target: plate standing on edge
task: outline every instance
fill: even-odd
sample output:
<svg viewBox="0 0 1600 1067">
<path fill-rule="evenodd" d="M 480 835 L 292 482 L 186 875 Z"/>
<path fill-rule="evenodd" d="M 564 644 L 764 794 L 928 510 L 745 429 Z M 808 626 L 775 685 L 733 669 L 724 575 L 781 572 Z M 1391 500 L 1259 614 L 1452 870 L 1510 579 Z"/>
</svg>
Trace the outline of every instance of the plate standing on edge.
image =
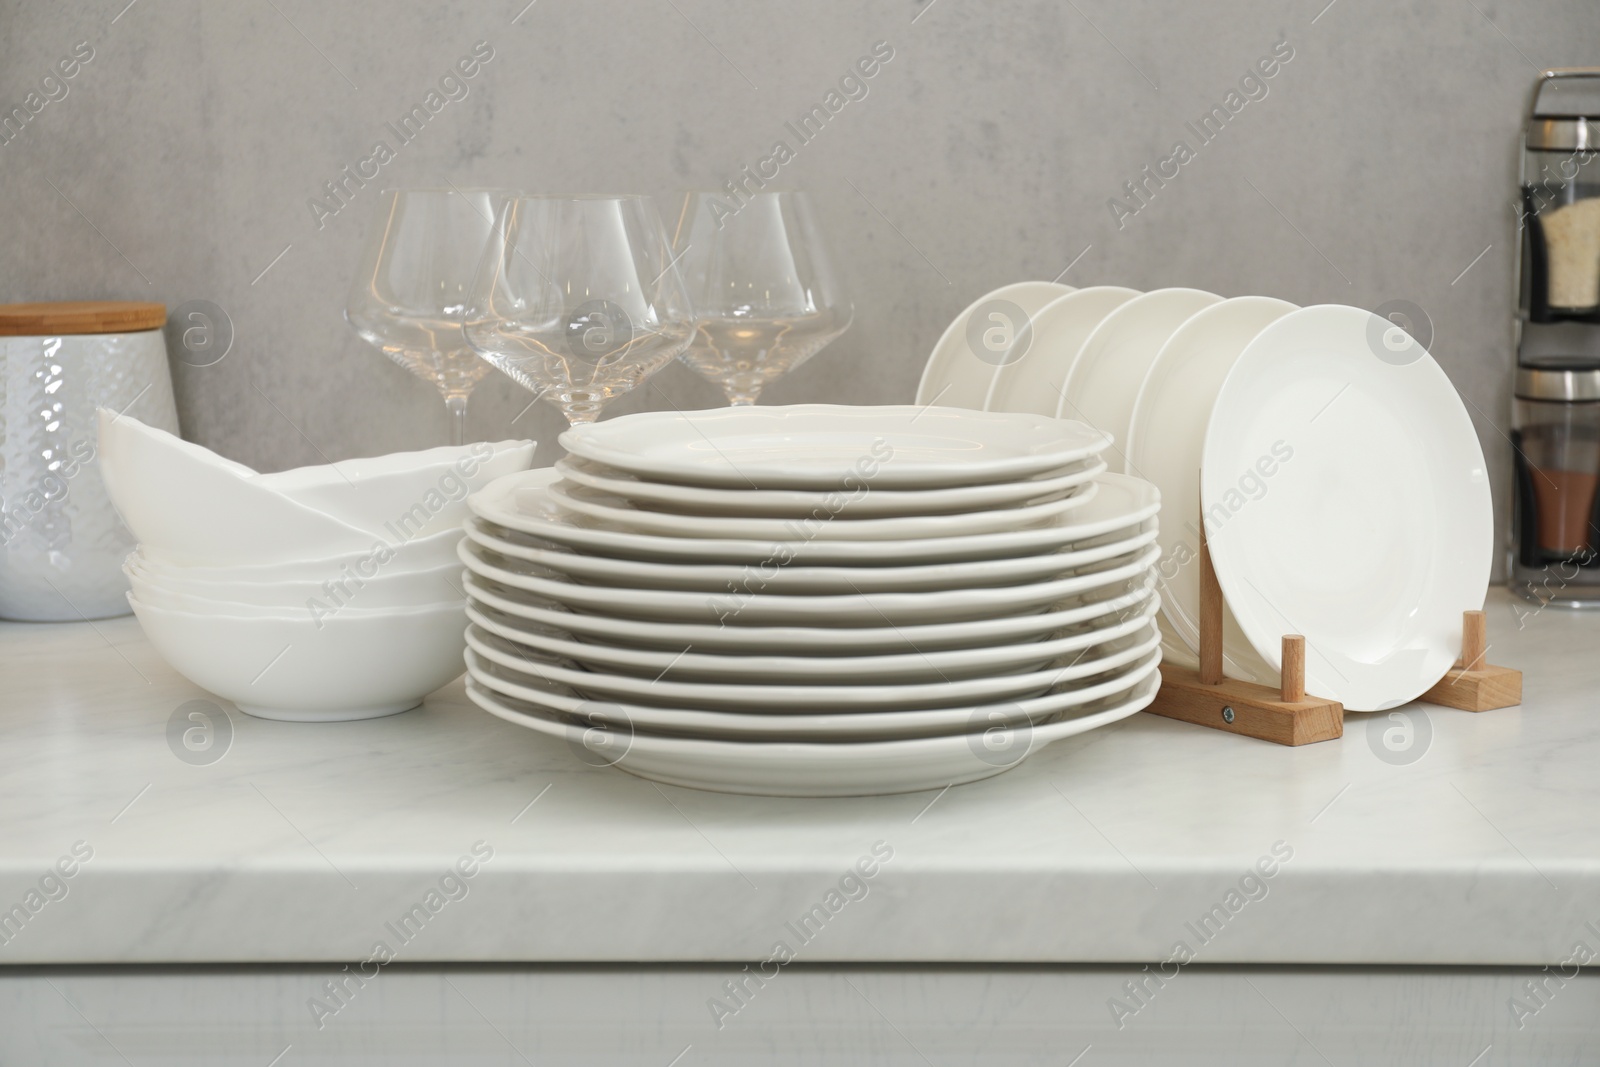
<svg viewBox="0 0 1600 1067">
<path fill-rule="evenodd" d="M 1223 299 L 1218 295 L 1194 289 L 1172 288 L 1152 291 L 1127 301 L 1107 315 L 1084 342 L 1063 383 L 1056 416 L 1086 422 L 1113 436 L 1116 444 L 1107 460 L 1112 471 L 1126 473 L 1124 455 L 1129 417 L 1143 377 L 1162 346 L 1189 316 Z"/>
<path fill-rule="evenodd" d="M 1357 711 L 1384 710 L 1414 699 L 1440 680 L 1459 655 L 1463 612 L 1483 607 L 1495 551 L 1489 479 L 1479 440 L 1459 394 L 1432 356 L 1394 323 L 1358 308 L 1322 304 L 1292 312 L 1268 326 L 1246 347 L 1220 389 L 1205 440 L 1201 489 L 1205 526 L 1221 589 L 1244 631 L 1268 664 L 1280 666 L 1283 633 L 1306 637 L 1306 691 Z"/>
<path fill-rule="evenodd" d="M 1163 616 L 1192 654 L 1199 651 L 1200 460 L 1212 407 L 1225 377 L 1247 345 L 1270 323 L 1295 310 L 1297 305 L 1267 297 L 1249 296 L 1221 301 L 1202 310 L 1181 325 L 1159 352 L 1144 380 L 1134 406 L 1124 452 L 1130 471 L 1155 483 L 1161 489 L 1164 515 L 1157 537 L 1164 553 L 1158 566 L 1163 594 Z M 1224 668 L 1229 677 L 1277 687 L 1278 672 L 1261 658 L 1225 605 L 1223 617 Z"/>
<path fill-rule="evenodd" d="M 1138 290 L 1114 286 L 1097 286 L 1080 289 L 1054 299 L 1032 316 L 1032 342 L 1024 356 L 995 368 L 983 405 L 983 410 L 1055 414 L 1066 377 L 1085 340 L 1111 311 L 1141 294 Z"/>
<path fill-rule="evenodd" d="M 1052 300 L 1074 291 L 1073 287 L 1054 282 L 1026 281 L 1003 286 L 983 295 L 959 313 L 941 335 L 925 365 L 916 395 L 916 404 L 981 409 L 996 367 L 1025 358 L 1032 341 L 1031 317 Z"/>
</svg>

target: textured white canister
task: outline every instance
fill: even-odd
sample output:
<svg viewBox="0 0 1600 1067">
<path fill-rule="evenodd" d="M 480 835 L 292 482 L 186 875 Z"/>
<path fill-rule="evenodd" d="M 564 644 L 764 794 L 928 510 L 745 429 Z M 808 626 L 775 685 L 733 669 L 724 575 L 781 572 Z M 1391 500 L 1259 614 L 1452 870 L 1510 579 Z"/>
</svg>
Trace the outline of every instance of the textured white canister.
<svg viewBox="0 0 1600 1067">
<path fill-rule="evenodd" d="M 135 542 L 116 514 L 100 480 L 96 459 L 96 408 L 105 406 L 176 434 L 178 427 L 162 325 L 166 308 L 156 303 L 94 303 L 0 305 L 0 618 L 31 621 L 72 621 L 128 614 L 127 582 L 119 567 Z"/>
</svg>

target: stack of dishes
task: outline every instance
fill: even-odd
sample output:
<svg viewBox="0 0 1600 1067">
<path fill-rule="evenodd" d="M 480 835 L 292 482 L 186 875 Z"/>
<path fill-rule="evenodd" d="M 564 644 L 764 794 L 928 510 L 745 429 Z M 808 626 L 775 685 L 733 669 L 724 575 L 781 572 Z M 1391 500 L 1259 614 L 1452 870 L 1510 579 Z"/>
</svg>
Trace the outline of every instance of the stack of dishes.
<svg viewBox="0 0 1600 1067">
<path fill-rule="evenodd" d="M 1424 345 L 1395 323 L 1362 309 L 1337 305 L 1304 307 L 1259 295 L 1227 299 L 1195 289 L 1132 290 L 1109 286 L 1076 289 L 1027 281 L 991 292 L 960 313 L 927 361 L 917 400 L 992 411 L 1049 412 L 1096 427 L 1115 439 L 1107 454 L 1110 468 L 1154 482 L 1163 496 L 1166 519 L 1160 531 L 1163 647 L 1168 661 L 1193 667 L 1199 643 L 1200 547 L 1202 524 L 1225 599 L 1222 639 L 1228 676 L 1278 686 L 1283 634 L 1305 636 L 1307 691 L 1356 711 L 1384 710 L 1414 699 L 1442 679 L 1461 649 L 1461 612 L 1482 607 L 1493 564 L 1492 508 L 1482 447 L 1459 395 Z"/>
<path fill-rule="evenodd" d="M 100 411 L 99 466 L 111 500 L 139 543 L 122 568 L 131 585 L 130 603 L 150 642 L 181 675 L 255 716 L 300 721 L 360 719 L 404 711 L 461 673 L 465 619 L 456 550 L 468 492 L 532 462 L 533 443 L 517 441 L 434 449 L 264 475 L 131 418 Z"/>
<path fill-rule="evenodd" d="M 466 566 L 468 696 L 496 716 L 566 740 L 581 758 L 663 782 L 730 792 L 782 795 L 856 795 L 936 788 L 999 774 L 1045 744 L 1125 717 L 1148 705 L 1159 685 L 1155 579 L 1158 494 L 1149 483 L 1105 470 L 1106 434 L 1055 418 L 926 408 L 806 406 L 640 414 L 570 430 L 561 439 L 570 454 L 554 468 L 506 476 L 473 495 L 461 557 Z"/>
</svg>

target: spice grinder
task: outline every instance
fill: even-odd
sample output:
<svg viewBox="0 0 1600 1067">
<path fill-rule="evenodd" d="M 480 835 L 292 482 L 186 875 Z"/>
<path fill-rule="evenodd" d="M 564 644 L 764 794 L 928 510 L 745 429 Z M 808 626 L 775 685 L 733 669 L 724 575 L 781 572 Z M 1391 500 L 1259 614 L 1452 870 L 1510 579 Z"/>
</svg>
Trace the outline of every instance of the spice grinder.
<svg viewBox="0 0 1600 1067">
<path fill-rule="evenodd" d="M 1570 607 L 1600 607 L 1600 352 L 1600 67 L 1551 69 L 1542 73 L 1535 88 L 1524 138 L 1518 211 L 1521 244 L 1518 284 L 1517 351 L 1513 421 L 1515 487 L 1510 550 L 1512 589 L 1537 602 Z"/>
</svg>

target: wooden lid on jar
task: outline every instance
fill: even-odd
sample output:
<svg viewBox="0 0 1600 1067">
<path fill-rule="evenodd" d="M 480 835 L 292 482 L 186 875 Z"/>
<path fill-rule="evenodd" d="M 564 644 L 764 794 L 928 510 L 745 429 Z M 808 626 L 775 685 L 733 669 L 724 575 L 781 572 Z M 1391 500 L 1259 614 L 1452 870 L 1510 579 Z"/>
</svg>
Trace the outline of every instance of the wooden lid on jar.
<svg viewBox="0 0 1600 1067">
<path fill-rule="evenodd" d="M 161 328 L 166 323 L 166 308 L 163 304 L 125 301 L 85 301 L 52 303 L 25 303 L 0 305 L 0 336 L 43 336 L 63 334 L 107 334 L 135 332 Z"/>
</svg>

